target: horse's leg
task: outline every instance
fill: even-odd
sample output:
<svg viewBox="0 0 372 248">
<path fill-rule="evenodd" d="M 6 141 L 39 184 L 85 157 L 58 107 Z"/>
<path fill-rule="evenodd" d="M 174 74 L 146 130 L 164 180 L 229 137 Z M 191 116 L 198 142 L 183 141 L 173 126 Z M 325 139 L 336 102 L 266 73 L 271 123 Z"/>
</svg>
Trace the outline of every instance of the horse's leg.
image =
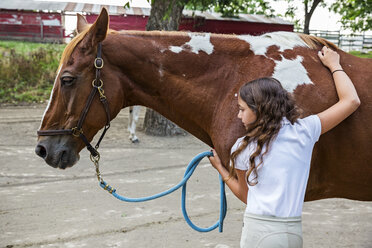
<svg viewBox="0 0 372 248">
<path fill-rule="evenodd" d="M 129 138 L 132 142 L 132 143 L 136 143 L 140 141 L 139 140 L 135 133 L 136 129 L 136 125 L 138 121 L 139 117 L 140 110 L 140 106 L 131 106 L 129 110 L 129 118 L 128 129 L 130 133 Z"/>
<path fill-rule="evenodd" d="M 130 134 L 129 135 L 129 139 L 132 140 L 132 135 L 133 137 L 132 132 L 133 134 L 132 130 L 133 114 L 133 106 L 130 106 L 129 109 L 129 115 L 128 126 L 128 130 Z"/>
</svg>

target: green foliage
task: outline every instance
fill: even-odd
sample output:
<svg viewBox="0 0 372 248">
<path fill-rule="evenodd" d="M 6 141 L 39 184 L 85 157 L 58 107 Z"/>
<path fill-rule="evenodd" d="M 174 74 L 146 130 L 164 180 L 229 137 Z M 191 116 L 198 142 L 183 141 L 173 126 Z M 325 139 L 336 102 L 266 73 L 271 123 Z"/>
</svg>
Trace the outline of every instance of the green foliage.
<svg viewBox="0 0 372 248">
<path fill-rule="evenodd" d="M 357 51 L 350 51 L 349 53 L 355 56 L 357 56 L 363 58 L 371 58 L 372 60 L 372 51 L 365 52 Z"/>
<path fill-rule="evenodd" d="M 268 0 L 176 0 L 175 3 L 181 5 L 185 6 L 185 8 L 193 10 L 199 10 L 203 11 L 210 10 L 221 13 L 223 17 L 237 17 L 239 13 L 252 14 L 257 14 L 264 15 L 269 17 L 273 17 L 275 10 L 271 8 L 270 4 Z M 124 6 L 124 8 L 129 8 L 133 0 L 129 0 Z M 152 6 L 155 1 L 162 1 L 160 0 L 147 0 Z M 169 18 L 169 15 L 165 17 L 165 18 Z"/>
<path fill-rule="evenodd" d="M 0 41 L 0 103 L 36 102 L 45 101 L 49 96 L 50 90 L 51 90 L 59 63 L 59 59 L 64 48 L 64 45 L 54 44 L 43 44 L 26 42 L 6 41 Z"/>
<path fill-rule="evenodd" d="M 366 31 L 372 29 L 372 0 L 338 0 L 333 4 L 331 5 L 330 9 L 335 12 L 341 14 L 341 23 L 345 29 L 350 29 L 354 31 Z"/>
<path fill-rule="evenodd" d="M 272 9 L 268 0 L 178 0 L 177 4 L 185 5 L 186 8 L 193 10 L 202 10 L 200 11 L 213 10 L 222 13 L 222 17 L 237 17 L 239 13 L 258 14 L 262 14 L 271 17 L 277 15 L 274 9 Z M 345 29 L 351 29 L 354 31 L 366 31 L 372 29 L 372 0 L 337 0 L 330 7 L 331 10 L 341 15 L 341 23 Z M 299 1 L 310 11 L 313 5 L 316 0 L 299 0 L 295 1 L 291 0 L 273 0 L 276 1 L 286 2 L 288 6 L 284 17 L 290 18 L 293 23 L 294 21 L 295 29 L 303 28 L 304 24 L 296 15 L 298 9 L 295 3 Z M 326 7 L 327 5 L 324 0 L 320 0 L 319 6 Z M 152 4 L 156 1 L 162 1 L 160 0 L 146 0 Z M 124 7 L 127 8 L 132 0 L 129 0 Z"/>
<path fill-rule="evenodd" d="M 350 29 L 356 32 L 371 30 L 372 28 L 372 0 L 337 0 L 330 6 L 330 10 L 341 15 L 341 19 L 340 21 L 342 24 L 344 29 Z M 315 1 L 316 0 L 299 0 L 295 1 L 291 0 L 274 0 L 288 3 L 286 12 L 284 16 L 290 18 L 295 24 L 295 28 L 299 29 L 305 25 L 296 15 L 298 9 L 295 4 L 299 1 L 303 3 L 302 4 L 309 12 Z M 318 6 L 327 7 L 326 1 L 321 0 Z"/>
<path fill-rule="evenodd" d="M 239 13 L 252 14 L 258 14 L 265 15 L 270 17 L 274 17 L 274 9 L 271 8 L 269 2 L 266 0 L 191 0 L 187 2 L 186 8 L 193 10 L 199 10 L 203 11 L 211 9 L 222 14 L 223 17 L 237 17 Z"/>
</svg>

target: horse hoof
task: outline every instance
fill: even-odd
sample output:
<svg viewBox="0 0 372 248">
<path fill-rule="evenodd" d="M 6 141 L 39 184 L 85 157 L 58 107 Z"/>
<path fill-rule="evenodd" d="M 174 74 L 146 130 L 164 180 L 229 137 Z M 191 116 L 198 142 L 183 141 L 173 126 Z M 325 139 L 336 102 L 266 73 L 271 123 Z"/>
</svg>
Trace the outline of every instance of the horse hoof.
<svg viewBox="0 0 372 248">
<path fill-rule="evenodd" d="M 131 141 L 133 142 L 131 143 L 139 143 L 139 139 L 135 139 Z"/>
</svg>

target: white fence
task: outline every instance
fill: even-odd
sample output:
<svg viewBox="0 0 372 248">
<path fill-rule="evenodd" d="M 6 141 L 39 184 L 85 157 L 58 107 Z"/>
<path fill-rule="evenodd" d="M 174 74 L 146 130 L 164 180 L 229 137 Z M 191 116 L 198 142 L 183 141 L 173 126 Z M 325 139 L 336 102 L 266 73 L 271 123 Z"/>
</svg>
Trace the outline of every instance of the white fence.
<svg viewBox="0 0 372 248">
<path fill-rule="evenodd" d="M 344 34 L 339 31 L 330 31 L 314 30 L 310 30 L 310 34 L 315 36 L 324 38 L 332 42 L 342 49 L 346 51 L 350 51 L 354 50 L 359 51 L 372 51 L 372 35 L 360 34 Z M 301 32 L 301 30 L 296 30 L 297 32 Z"/>
</svg>

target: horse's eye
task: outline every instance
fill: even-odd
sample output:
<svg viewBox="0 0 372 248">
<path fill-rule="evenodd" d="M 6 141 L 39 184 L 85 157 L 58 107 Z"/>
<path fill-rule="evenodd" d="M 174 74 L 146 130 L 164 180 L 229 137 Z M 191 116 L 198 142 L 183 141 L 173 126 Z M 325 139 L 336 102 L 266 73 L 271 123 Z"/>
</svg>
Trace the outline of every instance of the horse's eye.
<svg viewBox="0 0 372 248">
<path fill-rule="evenodd" d="M 74 82 L 76 78 L 75 78 L 71 76 L 64 76 L 60 78 L 61 84 L 64 86 L 71 86 Z"/>
</svg>

